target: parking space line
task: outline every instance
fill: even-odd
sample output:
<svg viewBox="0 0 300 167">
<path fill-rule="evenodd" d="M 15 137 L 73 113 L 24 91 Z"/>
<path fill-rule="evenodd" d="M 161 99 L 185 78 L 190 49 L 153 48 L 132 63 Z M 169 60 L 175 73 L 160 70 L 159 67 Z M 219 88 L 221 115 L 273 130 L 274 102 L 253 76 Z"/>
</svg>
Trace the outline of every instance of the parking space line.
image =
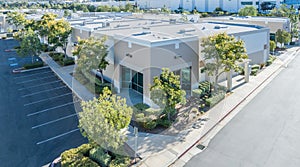
<svg viewBox="0 0 300 167">
<path fill-rule="evenodd" d="M 45 101 L 50 100 L 61 97 L 66 96 L 71 94 L 73 93 L 68 93 L 64 94 L 52 97 L 40 100 L 25 104 L 23 105 L 26 106 L 31 105 Z"/>
<path fill-rule="evenodd" d="M 46 90 L 40 91 L 33 93 L 27 94 L 22 96 L 23 98 L 26 97 L 38 94 L 51 91 L 63 88 L 67 87 L 66 84 L 65 86 L 57 87 L 52 89 L 48 89 Z"/>
<path fill-rule="evenodd" d="M 35 129 L 43 126 L 57 122 L 65 119 L 70 118 L 77 115 L 77 113 L 74 114 L 73 114 L 63 117 L 59 118 L 55 120 L 50 121 L 36 126 L 34 126 L 30 129 Z"/>
<path fill-rule="evenodd" d="M 57 80 L 57 81 L 50 82 L 41 84 L 28 87 L 18 89 L 19 91 L 24 90 L 29 88 L 33 88 L 41 86 L 50 84 L 54 83 L 61 82 L 61 80 Z"/>
<path fill-rule="evenodd" d="M 57 77 L 54 75 L 52 76 L 44 77 L 30 80 L 25 81 L 17 83 L 17 84 L 21 84 L 30 82 L 34 81 L 39 80 L 50 78 Z"/>
<path fill-rule="evenodd" d="M 46 109 L 38 111 L 38 112 L 31 113 L 27 115 L 28 117 L 36 115 L 42 113 L 55 109 L 66 106 L 73 104 L 77 102 L 80 102 L 78 101 L 74 101 L 76 102 L 71 102 L 60 105 Z"/>
<path fill-rule="evenodd" d="M 68 132 L 58 135 L 48 139 L 35 143 L 38 145 L 42 144 L 55 139 L 62 137 L 71 133 L 78 131 L 80 129 L 76 128 L 78 129 L 74 129 Z"/>
<path fill-rule="evenodd" d="M 53 71 L 49 70 L 51 71 L 48 71 L 40 73 L 31 74 L 23 76 L 15 77 L 14 79 L 24 78 L 33 76 L 43 74 L 50 73 Z"/>
</svg>

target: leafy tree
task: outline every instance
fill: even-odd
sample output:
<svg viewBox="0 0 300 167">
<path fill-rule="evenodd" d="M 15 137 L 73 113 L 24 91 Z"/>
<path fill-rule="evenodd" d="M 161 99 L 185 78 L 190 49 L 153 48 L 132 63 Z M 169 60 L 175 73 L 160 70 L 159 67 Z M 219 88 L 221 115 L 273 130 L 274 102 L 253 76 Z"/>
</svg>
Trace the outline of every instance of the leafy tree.
<svg viewBox="0 0 300 167">
<path fill-rule="evenodd" d="M 179 76 L 174 74 L 173 72 L 169 71 L 169 69 L 164 68 L 163 67 L 162 72 L 159 76 L 154 77 L 153 84 L 150 89 L 151 93 L 151 100 L 160 107 L 165 109 L 163 110 L 164 114 L 168 114 L 167 115 L 168 120 L 171 120 L 171 116 L 176 112 L 175 108 L 176 104 L 185 102 L 185 91 L 181 89 Z"/>
<path fill-rule="evenodd" d="M 133 5 L 132 4 L 127 2 L 125 6 L 125 12 L 132 12 L 133 10 Z"/>
<path fill-rule="evenodd" d="M 64 17 L 67 17 L 71 15 L 72 14 L 68 11 L 70 10 L 64 10 Z"/>
<path fill-rule="evenodd" d="M 79 56 L 78 57 L 77 63 L 77 67 L 76 71 L 80 71 L 83 74 L 88 78 L 89 75 L 92 69 L 99 69 L 100 74 L 101 72 L 102 83 L 104 82 L 103 79 L 103 72 L 106 68 L 109 63 L 106 59 L 106 58 L 108 54 L 107 48 L 108 48 L 106 44 L 105 46 L 106 37 L 100 38 L 102 39 L 89 38 L 85 40 L 79 40 L 78 44 L 75 49 L 73 53 L 73 55 Z"/>
<path fill-rule="evenodd" d="M 245 7 L 240 9 L 238 13 L 240 17 L 241 16 L 257 16 L 257 12 L 258 13 L 256 8 L 253 6 L 248 5 L 250 6 L 245 6 Z"/>
<path fill-rule="evenodd" d="M 228 72 L 232 70 L 236 71 L 236 72 L 240 70 L 240 65 L 239 67 L 238 62 L 241 62 L 249 57 L 246 54 L 246 50 L 244 46 L 244 44 L 242 40 L 237 40 L 232 36 L 230 36 L 225 33 L 221 33 L 219 34 L 213 35 L 202 39 L 202 44 L 201 42 L 202 51 L 200 52 L 204 53 L 204 59 L 206 63 L 205 68 L 208 73 L 208 75 L 214 76 L 214 89 L 217 90 L 218 86 L 218 79 L 221 74 L 225 72 Z"/>
<path fill-rule="evenodd" d="M 126 105 L 126 99 L 112 94 L 110 90 L 106 87 L 103 91 L 99 98 L 84 102 L 81 103 L 82 109 L 83 111 L 79 113 L 79 127 L 84 136 L 88 138 L 91 143 L 95 142 L 101 146 L 107 149 L 117 149 L 126 141 L 126 137 L 122 130 L 122 129 L 127 128 L 130 122 L 132 114 L 132 108 Z"/>
<path fill-rule="evenodd" d="M 21 27 L 19 26 L 24 26 L 26 22 L 25 14 L 17 12 L 11 12 L 7 14 L 7 22 L 11 25 L 15 25 L 18 30 Z"/>
<path fill-rule="evenodd" d="M 55 24 L 55 20 L 57 17 L 57 15 L 52 13 L 48 13 L 44 14 L 41 18 L 41 20 L 37 21 L 37 25 L 38 33 L 42 39 L 42 40 L 44 44 L 46 40 L 47 44 L 49 42 L 48 39 L 48 35 L 50 31 L 51 26 L 54 24 Z"/>
<path fill-rule="evenodd" d="M 281 46 L 282 48 L 284 43 L 289 43 L 291 39 L 291 34 L 284 30 L 278 29 L 276 32 L 275 37 L 277 38 L 275 38 L 277 42 L 281 43 Z"/>
<path fill-rule="evenodd" d="M 33 62 L 33 58 L 34 56 L 38 56 L 41 52 L 41 44 L 37 34 L 31 29 L 29 28 L 26 32 L 22 33 L 20 37 L 20 49 L 17 50 L 18 55 L 23 56 L 32 56 L 32 64 Z"/>
<path fill-rule="evenodd" d="M 120 8 L 117 6 L 112 6 L 111 8 L 112 12 L 120 12 Z"/>
<path fill-rule="evenodd" d="M 65 56 L 67 56 L 66 52 L 68 41 L 68 39 L 72 31 L 72 29 L 69 22 L 68 22 L 63 19 L 57 21 L 54 21 L 54 24 L 51 24 L 50 28 L 49 39 L 49 43 L 54 45 L 54 48 L 60 47 L 63 49 Z"/>
<path fill-rule="evenodd" d="M 274 41 L 270 40 L 270 51 L 272 51 L 274 55 L 274 52 L 274 51 L 276 47 L 276 43 Z"/>
</svg>

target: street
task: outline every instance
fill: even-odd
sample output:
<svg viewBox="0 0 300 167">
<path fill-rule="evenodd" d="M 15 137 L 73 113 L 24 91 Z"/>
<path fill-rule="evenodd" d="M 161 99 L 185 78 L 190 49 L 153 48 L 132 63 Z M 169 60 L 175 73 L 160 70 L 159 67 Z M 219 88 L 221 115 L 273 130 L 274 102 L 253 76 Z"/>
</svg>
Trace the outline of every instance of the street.
<svg viewBox="0 0 300 167">
<path fill-rule="evenodd" d="M 72 91 L 58 78 L 50 68 L 45 68 L 38 70 L 31 71 L 18 74 L 12 74 L 12 69 L 17 68 L 10 66 L 12 60 L 20 63 L 20 58 L 16 56 L 16 52 L 3 52 L 17 44 L 12 40 L 1 40 L 0 43 L 0 70 L 0 137 L 0 167 L 6 167 L 29 166 L 42 166 L 47 164 L 59 156 L 65 150 L 76 147 L 87 141 L 81 134 L 78 128 L 78 119 L 74 107 L 79 102 L 73 99 Z"/>
<path fill-rule="evenodd" d="M 188 167 L 219 167 L 223 166 L 234 167 L 251 167 L 255 166 L 260 167 L 298 167 L 300 164 L 300 109 L 300 65 L 300 57 L 296 55 L 296 58 L 289 64 L 287 68 L 282 70 L 280 74 L 272 81 L 249 103 L 211 140 L 206 150 L 193 157 L 186 165 Z"/>
</svg>

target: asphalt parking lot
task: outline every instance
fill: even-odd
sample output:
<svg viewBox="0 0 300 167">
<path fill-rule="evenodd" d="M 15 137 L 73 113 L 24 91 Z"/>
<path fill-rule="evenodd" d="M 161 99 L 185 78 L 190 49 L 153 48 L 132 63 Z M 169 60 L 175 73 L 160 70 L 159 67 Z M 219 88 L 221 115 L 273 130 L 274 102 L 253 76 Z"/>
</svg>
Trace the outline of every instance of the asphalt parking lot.
<svg viewBox="0 0 300 167">
<path fill-rule="evenodd" d="M 0 131 L 1 135 L 0 140 L 0 157 L 1 167 L 28 166 L 41 166 L 47 164 L 60 155 L 64 150 L 78 146 L 87 141 L 82 136 L 78 128 L 78 120 L 74 105 L 78 105 L 78 101 L 74 97 L 71 91 L 54 73 L 50 68 L 45 68 L 38 70 L 16 74 L 10 72 L 17 66 L 11 66 L 11 60 L 18 62 L 24 61 L 18 57 L 15 52 L 5 52 L 4 50 L 13 46 L 15 41 L 5 41 L 1 40 L 0 43 Z"/>
</svg>

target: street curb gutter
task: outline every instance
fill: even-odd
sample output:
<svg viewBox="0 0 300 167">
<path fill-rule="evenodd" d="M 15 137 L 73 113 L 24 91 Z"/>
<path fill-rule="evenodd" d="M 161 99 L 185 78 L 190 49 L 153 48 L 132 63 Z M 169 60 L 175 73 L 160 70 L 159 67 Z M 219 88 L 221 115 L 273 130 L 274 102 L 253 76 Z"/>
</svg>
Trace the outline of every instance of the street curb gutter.
<svg viewBox="0 0 300 167">
<path fill-rule="evenodd" d="M 279 70 L 283 68 L 283 64 L 286 68 L 287 64 L 288 64 L 296 57 L 295 53 L 299 51 L 300 49 L 298 49 L 291 54 L 292 55 L 293 55 L 288 61 L 284 61 L 282 65 L 280 66 L 275 70 L 267 77 L 256 87 L 245 97 L 239 102 L 227 113 L 215 124 L 193 144 L 186 150 L 181 154 L 170 164 L 168 166 L 174 165 L 178 159 L 179 160 L 181 158 L 194 147 L 202 140 L 213 130 L 226 118 L 239 106 L 244 102 L 246 101 L 249 96 L 250 96 L 259 88 Z"/>
</svg>

